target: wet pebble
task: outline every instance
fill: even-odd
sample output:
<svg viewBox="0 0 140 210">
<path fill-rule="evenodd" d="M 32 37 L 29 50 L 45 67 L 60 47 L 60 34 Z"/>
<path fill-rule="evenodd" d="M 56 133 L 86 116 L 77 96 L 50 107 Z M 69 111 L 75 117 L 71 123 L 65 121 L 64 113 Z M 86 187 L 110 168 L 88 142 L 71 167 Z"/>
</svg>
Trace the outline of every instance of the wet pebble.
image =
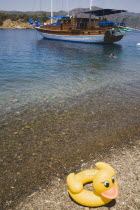
<svg viewBox="0 0 140 210">
<path fill-rule="evenodd" d="M 15 102 L 13 103 L 20 101 L 18 99 L 14 99 L 10 101 L 13 102 Z"/>
</svg>

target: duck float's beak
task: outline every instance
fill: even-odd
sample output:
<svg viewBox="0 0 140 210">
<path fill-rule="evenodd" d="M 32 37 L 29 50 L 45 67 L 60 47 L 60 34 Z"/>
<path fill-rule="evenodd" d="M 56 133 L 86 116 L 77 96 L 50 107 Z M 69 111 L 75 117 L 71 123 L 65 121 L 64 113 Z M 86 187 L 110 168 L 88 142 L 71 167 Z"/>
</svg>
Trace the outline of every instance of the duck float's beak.
<svg viewBox="0 0 140 210">
<path fill-rule="evenodd" d="M 106 191 L 100 194 L 102 195 L 102 196 L 109 199 L 113 199 L 117 198 L 118 194 L 118 188 L 115 186 L 113 186 L 113 187 Z"/>
</svg>

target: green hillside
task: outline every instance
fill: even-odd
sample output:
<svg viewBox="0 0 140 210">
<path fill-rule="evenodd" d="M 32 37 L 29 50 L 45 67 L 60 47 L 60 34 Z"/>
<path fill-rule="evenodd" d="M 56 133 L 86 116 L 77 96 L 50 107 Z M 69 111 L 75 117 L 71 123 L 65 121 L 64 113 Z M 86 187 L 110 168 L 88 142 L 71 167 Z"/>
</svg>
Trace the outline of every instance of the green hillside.
<svg viewBox="0 0 140 210">
<path fill-rule="evenodd" d="M 31 11 L 24 12 L 18 11 L 0 11 L 0 26 L 2 26 L 4 21 L 7 19 L 9 19 L 12 21 L 16 21 L 20 19 L 24 22 L 28 22 L 31 17 L 33 20 L 37 20 L 39 17 L 43 23 L 44 23 L 51 14 L 50 12 L 40 11 L 33 12 Z M 114 15 L 106 16 L 107 19 L 116 22 L 124 21 L 128 27 L 140 28 L 140 13 L 136 13 L 126 12 L 124 13 L 116 14 Z M 88 15 L 82 13 L 89 10 L 89 8 L 77 8 L 70 11 L 70 15 L 74 15 L 78 17 L 88 17 Z M 58 12 L 54 12 L 54 16 L 65 15 L 68 13 L 65 11 L 60 11 Z M 94 7 L 94 9 L 98 9 L 100 8 Z M 93 17 L 95 17 L 94 14 Z"/>
</svg>

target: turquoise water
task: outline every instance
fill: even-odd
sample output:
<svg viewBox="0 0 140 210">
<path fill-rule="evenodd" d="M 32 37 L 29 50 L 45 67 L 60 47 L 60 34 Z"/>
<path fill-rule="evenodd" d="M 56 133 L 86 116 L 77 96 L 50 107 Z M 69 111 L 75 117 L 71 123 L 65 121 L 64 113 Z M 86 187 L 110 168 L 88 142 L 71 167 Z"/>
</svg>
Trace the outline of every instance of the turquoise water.
<svg viewBox="0 0 140 210">
<path fill-rule="evenodd" d="M 76 96 L 84 95 L 88 92 L 98 91 L 106 88 L 110 90 L 114 87 L 122 87 L 135 94 L 137 98 L 140 75 L 140 46 L 136 45 L 140 42 L 140 32 L 131 32 L 116 44 L 86 44 L 45 40 L 34 30 L 15 30 L 1 29 L 0 32 L 0 95 L 0 113 L 4 114 L 8 112 L 24 109 L 30 104 L 37 105 L 35 104 L 54 103 L 60 103 L 68 100 Z M 113 53 L 118 57 L 115 59 L 109 58 L 109 53 Z"/>
</svg>

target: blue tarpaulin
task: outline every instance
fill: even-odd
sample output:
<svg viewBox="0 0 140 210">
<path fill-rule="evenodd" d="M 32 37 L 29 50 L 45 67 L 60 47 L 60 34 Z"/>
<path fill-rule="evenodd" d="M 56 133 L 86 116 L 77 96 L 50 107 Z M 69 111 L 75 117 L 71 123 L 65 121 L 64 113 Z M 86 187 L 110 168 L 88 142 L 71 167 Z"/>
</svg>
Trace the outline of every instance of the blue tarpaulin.
<svg viewBox="0 0 140 210">
<path fill-rule="evenodd" d="M 29 23 L 32 24 L 34 23 L 34 20 L 33 19 L 29 19 Z"/>
<path fill-rule="evenodd" d="M 39 20 L 38 18 L 36 25 L 36 27 L 39 27 L 41 24 L 40 18 Z"/>
<path fill-rule="evenodd" d="M 102 26 L 114 26 L 114 22 L 110 21 L 111 22 L 101 22 L 99 23 L 101 27 Z"/>
<path fill-rule="evenodd" d="M 59 19 L 66 18 L 70 18 L 70 16 L 58 16 L 54 17 L 50 17 L 48 18 L 55 19 Z"/>
<path fill-rule="evenodd" d="M 61 24 L 61 20 L 58 20 L 57 23 L 52 23 L 52 25 L 60 25 Z"/>
<path fill-rule="evenodd" d="M 123 22 L 116 22 L 118 23 L 116 24 L 121 26 L 126 24 Z"/>
</svg>

